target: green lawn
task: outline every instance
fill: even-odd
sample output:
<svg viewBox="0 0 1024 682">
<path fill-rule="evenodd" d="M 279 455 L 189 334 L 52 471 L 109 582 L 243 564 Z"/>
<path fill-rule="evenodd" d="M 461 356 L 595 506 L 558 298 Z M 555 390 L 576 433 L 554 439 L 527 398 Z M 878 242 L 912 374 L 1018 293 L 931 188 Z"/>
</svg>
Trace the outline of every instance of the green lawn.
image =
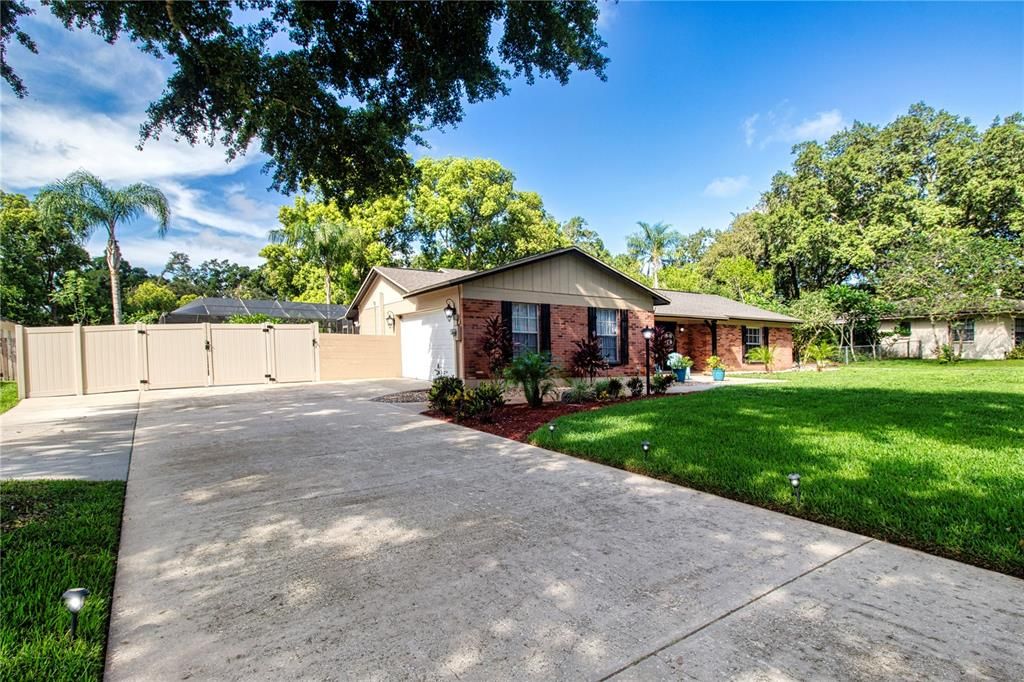
<svg viewBox="0 0 1024 682">
<path fill-rule="evenodd" d="M 115 568 L 125 486 L 123 482 L 45 481 L 16 481 L 0 483 L 0 552 L 3 556 L 0 588 L 0 680 L 101 680 L 103 671 L 105 642 Z M 92 592 L 80 614 L 77 640 L 72 643 L 68 636 L 70 619 L 60 599 L 64 589 L 83 586 Z"/>
<path fill-rule="evenodd" d="M 17 393 L 17 386 L 16 382 L 0 382 L 0 414 L 4 413 L 16 405 L 19 401 Z"/>
<path fill-rule="evenodd" d="M 562 417 L 554 435 L 543 428 L 532 435 L 532 443 L 884 539 L 1024 577 L 1024 361 L 968 362 L 946 367 L 932 362 L 895 361 L 852 366 L 831 372 L 778 374 L 783 383 L 726 387 L 702 393 L 639 401 Z M 787 473 L 801 473 L 803 500 L 798 507 L 792 498 Z M 653 446 L 647 461 L 643 458 L 639 443 L 646 438 Z"/>
</svg>

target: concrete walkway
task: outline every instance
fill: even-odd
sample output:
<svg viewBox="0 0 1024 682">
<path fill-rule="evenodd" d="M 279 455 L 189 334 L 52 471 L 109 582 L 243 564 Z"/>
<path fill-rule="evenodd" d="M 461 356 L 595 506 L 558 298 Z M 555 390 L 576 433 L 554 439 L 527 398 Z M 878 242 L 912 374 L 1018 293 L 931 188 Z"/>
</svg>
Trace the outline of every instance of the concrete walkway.
<svg viewBox="0 0 1024 682">
<path fill-rule="evenodd" d="M 108 394 L 24 400 L 0 417 L 0 479 L 57 479 L 124 480 L 127 476 L 139 396 L 138 391 Z"/>
<path fill-rule="evenodd" d="M 107 679 L 592 679 L 880 679 L 1021 678 L 1024 655 L 1024 581 L 440 422 L 367 397 L 412 387 L 404 382 L 330 384 L 226 393 L 148 393 L 143 396 L 132 458 L 108 652 Z"/>
</svg>

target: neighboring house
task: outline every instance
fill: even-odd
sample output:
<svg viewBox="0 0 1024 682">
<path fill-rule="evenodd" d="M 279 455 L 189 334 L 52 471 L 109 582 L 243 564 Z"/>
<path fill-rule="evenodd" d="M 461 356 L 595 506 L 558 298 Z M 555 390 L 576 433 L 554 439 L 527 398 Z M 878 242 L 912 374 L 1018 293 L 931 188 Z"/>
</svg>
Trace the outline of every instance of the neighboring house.
<svg viewBox="0 0 1024 682">
<path fill-rule="evenodd" d="M 510 327 L 517 352 L 532 350 L 550 353 L 554 364 L 567 368 L 576 342 L 592 334 L 600 339 L 611 368 L 604 373 L 612 377 L 644 373 L 645 347 L 641 329 L 659 324 L 673 332 L 677 351 L 691 356 L 701 370 L 708 355 L 719 354 L 730 368 L 757 368 L 743 360 L 748 349 L 765 343 L 778 346 L 777 368 L 792 366 L 792 326 L 796 319 L 719 297 L 650 289 L 573 246 L 529 257 L 481 272 L 444 269 L 434 271 L 375 266 L 357 293 L 347 315 L 358 323 L 360 334 L 399 335 L 404 376 L 428 380 L 439 372 L 476 380 L 489 377 L 488 359 L 483 349 L 487 320 L 497 317 Z"/>
<path fill-rule="evenodd" d="M 346 316 L 349 309 L 347 306 L 261 299 L 248 299 L 221 297 L 205 297 L 192 300 L 175 310 L 161 316 L 160 323 L 221 323 L 236 315 L 264 315 L 294 323 L 318 322 L 322 330 L 343 333 L 354 333 L 354 326 Z"/>
<path fill-rule="evenodd" d="M 933 325 L 928 317 L 911 313 L 898 317 L 885 318 L 880 323 L 880 332 L 892 334 L 882 340 L 883 347 L 898 354 L 906 343 L 912 349 L 920 348 L 920 357 L 927 358 L 935 357 L 942 345 L 949 344 L 958 349 L 962 337 L 963 343 L 963 357 L 970 359 L 1003 359 L 1016 345 L 1024 345 L 1024 301 L 1011 299 L 1000 299 L 993 303 L 993 309 L 1000 312 L 979 312 L 965 311 L 954 322 L 938 321 Z M 911 355 L 918 356 L 916 350 Z"/>
</svg>

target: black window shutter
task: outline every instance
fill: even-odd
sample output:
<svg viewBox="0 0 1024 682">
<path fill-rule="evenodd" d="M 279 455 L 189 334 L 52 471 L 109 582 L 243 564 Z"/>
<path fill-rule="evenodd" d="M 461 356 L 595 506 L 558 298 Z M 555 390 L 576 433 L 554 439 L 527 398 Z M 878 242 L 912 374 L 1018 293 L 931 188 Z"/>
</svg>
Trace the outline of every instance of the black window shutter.
<svg viewBox="0 0 1024 682">
<path fill-rule="evenodd" d="M 512 303 L 508 301 L 501 301 L 501 319 L 503 327 L 508 331 L 508 338 L 512 339 Z M 511 357 L 506 357 L 506 361 L 511 360 Z"/>
<path fill-rule="evenodd" d="M 746 336 L 747 326 L 741 326 L 741 344 L 740 348 L 741 352 L 741 362 L 746 362 Z"/>
<path fill-rule="evenodd" d="M 620 322 L 620 347 L 619 360 L 618 364 L 624 365 L 628 363 L 628 352 L 629 348 L 628 337 L 629 324 L 628 326 L 629 315 L 628 310 L 621 310 L 619 314 Z"/>
<path fill-rule="evenodd" d="M 541 304 L 540 307 L 539 333 L 540 353 L 551 353 L 551 331 L 550 304 Z"/>
<path fill-rule="evenodd" d="M 765 326 L 767 327 L 763 327 L 762 334 L 762 345 L 766 347 L 769 346 L 769 327 Z"/>
<path fill-rule="evenodd" d="M 597 309 L 593 307 L 588 307 L 588 331 L 587 333 L 588 339 L 594 338 L 596 335 L 596 315 Z"/>
</svg>

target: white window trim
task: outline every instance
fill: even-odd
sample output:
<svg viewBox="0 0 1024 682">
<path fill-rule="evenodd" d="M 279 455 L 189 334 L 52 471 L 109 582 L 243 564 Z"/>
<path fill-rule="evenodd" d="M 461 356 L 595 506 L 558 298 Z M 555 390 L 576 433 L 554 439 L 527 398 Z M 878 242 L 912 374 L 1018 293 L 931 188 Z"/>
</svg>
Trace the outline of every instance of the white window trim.
<svg viewBox="0 0 1024 682">
<path fill-rule="evenodd" d="M 612 366 L 616 366 L 620 364 L 621 349 L 620 332 L 621 319 L 619 316 L 619 310 L 606 308 L 597 308 L 595 315 L 596 320 L 595 333 L 599 341 L 605 338 L 614 338 L 614 359 L 605 357 L 606 361 Z M 612 328 L 613 334 L 601 334 L 601 322 L 600 317 L 602 312 L 608 313 L 612 313 L 614 320 Z"/>
<path fill-rule="evenodd" d="M 540 304 L 528 303 L 512 302 L 512 309 L 511 322 L 513 342 L 516 336 L 534 336 L 536 340 L 536 349 L 522 344 L 513 344 L 513 352 L 515 357 L 527 352 L 540 352 Z M 536 331 L 516 331 L 516 319 L 525 319 L 515 314 L 516 306 L 532 306 L 533 308 L 536 325 Z"/>
</svg>

